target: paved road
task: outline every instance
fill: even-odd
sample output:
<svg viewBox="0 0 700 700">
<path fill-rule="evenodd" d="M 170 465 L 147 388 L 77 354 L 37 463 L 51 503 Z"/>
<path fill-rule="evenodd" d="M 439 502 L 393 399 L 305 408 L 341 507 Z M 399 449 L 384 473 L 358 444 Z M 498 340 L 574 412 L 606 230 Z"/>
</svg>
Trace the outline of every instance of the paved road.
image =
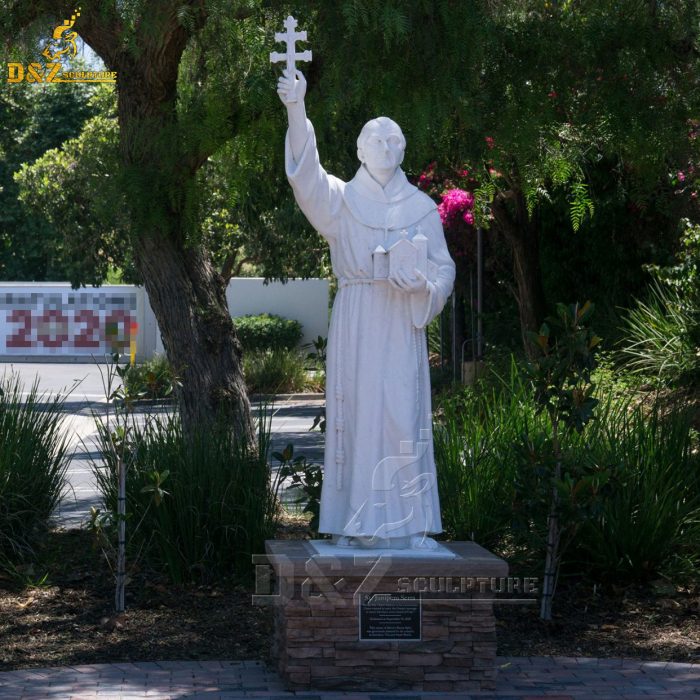
<svg viewBox="0 0 700 700">
<path fill-rule="evenodd" d="M 104 421 L 105 403 L 77 404 L 70 412 L 67 423 L 71 432 L 71 446 L 75 451 L 68 470 L 69 489 L 56 514 L 57 523 L 65 527 L 79 527 L 89 516 L 91 506 L 98 506 L 100 501 L 91 467 L 91 460 L 99 460 L 100 453 L 96 445 L 97 433 L 95 423 L 96 416 Z M 304 398 L 281 401 L 275 405 L 271 423 L 271 453 L 280 451 L 290 443 L 294 444 L 294 453 L 305 455 L 309 461 L 320 463 L 323 458 L 323 435 L 317 431 L 309 432 L 315 417 L 324 403 L 321 398 Z M 256 415 L 260 412 L 254 409 Z"/>
<path fill-rule="evenodd" d="M 35 380 L 39 382 L 39 391 L 52 394 L 57 392 L 70 393 L 65 405 L 66 415 L 66 428 L 69 432 L 70 447 L 73 455 L 68 471 L 68 490 L 55 515 L 57 523 L 64 527 L 78 527 L 88 519 L 91 506 L 98 506 L 100 501 L 91 468 L 91 460 L 98 460 L 100 455 L 96 445 L 96 417 L 104 421 L 107 409 L 104 386 L 106 367 L 93 364 L 17 363 L 10 365 L 0 363 L 0 376 L 11 372 L 18 375 L 27 390 Z M 271 423 L 272 452 L 282 450 L 289 442 L 295 446 L 295 454 L 304 454 L 310 461 L 321 463 L 323 458 L 323 435 L 317 431 L 310 432 L 314 419 L 325 402 L 320 396 L 300 396 L 276 400 Z M 254 401 L 254 413 L 257 417 L 260 412 Z M 141 414 L 142 419 L 146 416 L 145 409 Z"/>
<path fill-rule="evenodd" d="M 5 363 L 0 363 L 0 376 L 7 374 L 17 374 L 27 389 L 31 386 L 34 381 L 38 379 L 40 392 L 49 392 L 54 393 L 58 391 L 65 393 L 70 391 L 69 404 L 88 401 L 105 401 L 105 392 L 103 381 L 107 368 L 105 364 L 97 365 L 93 363 L 82 364 L 76 363 Z"/>
</svg>

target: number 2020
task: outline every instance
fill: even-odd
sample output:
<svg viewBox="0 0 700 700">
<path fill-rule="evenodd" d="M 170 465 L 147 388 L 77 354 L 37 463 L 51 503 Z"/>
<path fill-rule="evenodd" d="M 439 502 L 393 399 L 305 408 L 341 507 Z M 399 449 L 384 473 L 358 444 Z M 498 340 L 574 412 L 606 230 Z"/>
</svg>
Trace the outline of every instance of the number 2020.
<svg viewBox="0 0 700 700">
<path fill-rule="evenodd" d="M 128 312 L 120 310 L 113 311 L 106 315 L 102 324 L 99 313 L 86 309 L 75 311 L 71 320 L 63 311 L 54 309 L 35 314 L 28 310 L 15 310 L 10 312 L 6 321 L 19 327 L 7 337 L 6 348 L 30 348 L 40 346 L 48 348 L 71 347 L 79 349 L 96 349 L 106 345 L 125 348 L 129 344 L 132 319 Z"/>
</svg>

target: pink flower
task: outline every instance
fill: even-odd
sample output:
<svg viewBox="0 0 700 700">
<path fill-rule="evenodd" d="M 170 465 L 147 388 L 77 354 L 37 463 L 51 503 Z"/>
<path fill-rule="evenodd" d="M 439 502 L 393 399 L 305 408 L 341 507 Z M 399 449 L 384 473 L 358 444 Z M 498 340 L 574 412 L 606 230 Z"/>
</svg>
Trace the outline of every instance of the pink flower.
<svg viewBox="0 0 700 700">
<path fill-rule="evenodd" d="M 469 225 L 473 225 L 475 220 L 472 211 L 465 211 L 463 215 L 462 216 L 463 220 Z"/>
<path fill-rule="evenodd" d="M 463 170 L 458 171 L 459 176 L 464 178 L 468 177 L 469 173 L 470 172 L 466 169 L 461 169 Z"/>
<path fill-rule="evenodd" d="M 677 173 L 677 177 L 678 181 L 682 183 L 685 181 L 686 177 L 683 171 L 678 171 Z"/>
<path fill-rule="evenodd" d="M 486 138 L 485 136 L 485 141 L 489 149 L 493 149 L 495 144 L 494 138 L 489 136 L 487 136 Z"/>
<path fill-rule="evenodd" d="M 465 213 L 472 209 L 474 205 L 474 199 L 473 194 L 459 188 L 451 188 L 442 194 L 442 199 L 437 208 L 444 226 L 450 225 L 456 217 L 464 212 Z"/>
</svg>

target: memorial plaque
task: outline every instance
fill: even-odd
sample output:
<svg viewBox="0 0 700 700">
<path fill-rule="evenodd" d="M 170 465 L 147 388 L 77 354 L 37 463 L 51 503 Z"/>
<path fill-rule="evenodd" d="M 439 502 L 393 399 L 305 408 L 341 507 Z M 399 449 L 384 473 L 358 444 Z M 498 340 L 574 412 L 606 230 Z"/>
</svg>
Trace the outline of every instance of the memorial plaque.
<svg viewBox="0 0 700 700">
<path fill-rule="evenodd" d="M 421 641 L 421 602 L 419 594 L 396 593 L 376 593 L 374 594 L 363 594 L 360 601 L 359 616 L 359 641 Z"/>
</svg>

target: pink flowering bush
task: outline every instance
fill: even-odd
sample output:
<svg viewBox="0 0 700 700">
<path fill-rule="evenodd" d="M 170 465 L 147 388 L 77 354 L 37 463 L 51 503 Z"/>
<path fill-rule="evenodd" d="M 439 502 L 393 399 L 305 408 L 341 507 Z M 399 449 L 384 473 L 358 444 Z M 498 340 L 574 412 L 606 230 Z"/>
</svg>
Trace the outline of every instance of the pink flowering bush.
<svg viewBox="0 0 700 700">
<path fill-rule="evenodd" d="M 443 193 L 441 201 L 438 205 L 438 210 L 444 227 L 450 226 L 455 222 L 458 217 L 470 225 L 473 225 L 474 221 L 473 209 L 474 205 L 474 197 L 471 193 L 459 188 L 452 188 Z"/>
<path fill-rule="evenodd" d="M 465 261 L 473 259 L 475 240 L 472 227 L 477 223 L 474 211 L 476 202 L 473 192 L 479 184 L 468 165 L 464 165 L 460 168 L 447 171 L 438 171 L 437 164 L 432 161 L 415 181 L 417 186 L 432 197 L 437 203 L 437 207 L 443 226 L 448 247 L 455 260 L 464 259 Z"/>
</svg>

